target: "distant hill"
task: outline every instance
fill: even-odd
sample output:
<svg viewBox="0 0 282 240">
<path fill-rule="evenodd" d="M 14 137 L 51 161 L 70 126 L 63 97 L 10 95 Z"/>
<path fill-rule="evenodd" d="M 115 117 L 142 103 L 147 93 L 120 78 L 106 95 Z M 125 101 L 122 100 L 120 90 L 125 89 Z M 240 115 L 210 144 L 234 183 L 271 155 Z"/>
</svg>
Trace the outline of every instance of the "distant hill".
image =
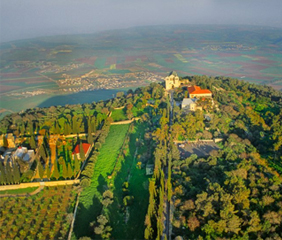
<svg viewBox="0 0 282 240">
<path fill-rule="evenodd" d="M 96 34 L 82 35 L 68 35 L 45 37 L 4 43 L 0 44 L 0 118 L 12 111 L 17 111 L 32 107 L 42 106 L 43 102 L 50 102 L 57 105 L 66 104 L 62 100 L 66 94 L 73 94 L 78 92 L 103 89 L 116 89 L 135 88 L 139 86 L 144 86 L 149 82 L 159 81 L 173 69 L 182 75 L 206 75 L 217 76 L 222 75 L 241 79 L 260 84 L 266 84 L 280 90 L 282 89 L 282 59 L 282 30 L 275 28 L 244 26 L 178 25 L 170 26 L 138 27 L 134 28 L 101 32 Z M 82 97 L 71 103 L 81 103 L 89 100 Z M 56 104 L 48 98 L 57 99 Z"/>
</svg>

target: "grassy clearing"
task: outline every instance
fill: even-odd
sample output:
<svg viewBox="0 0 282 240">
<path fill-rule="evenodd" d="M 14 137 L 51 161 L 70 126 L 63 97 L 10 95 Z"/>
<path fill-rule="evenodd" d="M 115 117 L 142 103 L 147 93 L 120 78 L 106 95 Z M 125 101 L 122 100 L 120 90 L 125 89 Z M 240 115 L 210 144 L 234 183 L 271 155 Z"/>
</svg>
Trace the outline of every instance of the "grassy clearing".
<svg viewBox="0 0 282 240">
<path fill-rule="evenodd" d="M 135 124 L 134 128 L 129 137 L 131 137 L 125 150 L 125 156 L 120 160 L 121 167 L 113 182 L 112 190 L 114 194 L 114 201 L 110 208 L 110 224 L 113 228 L 112 235 L 113 239 L 144 239 L 144 223 L 148 202 L 149 195 L 148 192 L 148 178 L 145 173 L 145 169 L 138 169 L 137 164 L 138 160 L 134 157 L 136 149 L 136 139 L 144 136 L 145 126 L 144 124 Z M 129 181 L 129 195 L 134 197 L 133 203 L 128 207 L 128 221 L 125 223 L 126 215 L 126 211 L 122 209 L 124 194 L 122 190 L 123 182 Z M 144 153 L 143 152 L 147 149 L 139 147 L 136 155 Z"/>
<path fill-rule="evenodd" d="M 79 206 L 78 213 L 75 224 L 74 233 L 75 237 L 78 238 L 84 236 L 92 236 L 93 232 L 89 228 L 89 223 L 96 220 L 97 216 L 101 213 L 102 205 L 100 201 L 102 194 L 107 188 L 107 178 L 113 170 L 118 155 L 124 139 L 128 130 L 129 125 L 113 125 L 110 129 L 109 135 L 107 136 L 105 144 L 102 147 L 98 158 L 95 166 L 94 173 L 92 178 L 91 185 L 87 188 L 81 193 Z"/>
<path fill-rule="evenodd" d="M 112 115 L 111 116 L 113 120 L 113 121 L 117 122 L 115 121 L 120 121 L 127 120 L 128 119 L 126 115 L 125 114 L 124 109 L 116 109 L 112 111 Z"/>
<path fill-rule="evenodd" d="M 0 191 L 0 195 L 9 194 L 21 194 L 30 193 L 36 190 L 38 188 L 36 187 L 29 187 L 31 188 L 16 189 L 10 190 L 6 190 Z"/>
</svg>

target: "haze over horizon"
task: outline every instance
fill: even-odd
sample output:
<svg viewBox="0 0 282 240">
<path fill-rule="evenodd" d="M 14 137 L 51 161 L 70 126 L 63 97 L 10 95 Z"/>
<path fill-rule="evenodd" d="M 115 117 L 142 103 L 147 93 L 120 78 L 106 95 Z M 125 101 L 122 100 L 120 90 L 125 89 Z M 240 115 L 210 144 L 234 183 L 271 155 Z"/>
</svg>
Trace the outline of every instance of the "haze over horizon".
<svg viewBox="0 0 282 240">
<path fill-rule="evenodd" d="M 188 1 L 181 0 L 175 1 L 162 0 L 151 1 L 147 0 L 141 1 L 120 0 L 115 2 L 110 0 L 97 0 L 93 1 L 87 0 L 82 1 L 72 0 L 51 0 L 47 1 L 29 0 L 22 1 L 18 0 L 2 0 L 0 5 L 1 9 L 0 26 L 0 42 L 31 38 L 43 36 L 67 34 L 74 34 L 93 33 L 106 30 L 127 28 L 131 27 L 140 26 L 182 24 L 211 24 L 242 25 L 252 25 L 276 27 L 282 28 L 282 0 L 272 0 L 268 1 L 262 0 L 238 0 L 234 1 L 218 0 L 197 0 Z"/>
</svg>

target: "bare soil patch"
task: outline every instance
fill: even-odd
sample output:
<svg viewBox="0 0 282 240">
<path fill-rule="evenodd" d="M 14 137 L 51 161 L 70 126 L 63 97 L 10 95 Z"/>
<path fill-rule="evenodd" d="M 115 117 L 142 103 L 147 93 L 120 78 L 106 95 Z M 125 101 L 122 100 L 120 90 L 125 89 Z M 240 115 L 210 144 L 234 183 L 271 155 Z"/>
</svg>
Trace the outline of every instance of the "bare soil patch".
<svg viewBox="0 0 282 240">
<path fill-rule="evenodd" d="M 108 57 L 106 61 L 105 65 L 109 65 L 116 64 L 117 58 L 118 57 Z"/>
<path fill-rule="evenodd" d="M 90 65 L 94 65 L 97 58 L 98 57 L 93 56 L 95 57 L 85 58 L 80 58 L 75 60 L 78 61 L 82 63 L 85 63 Z"/>
</svg>

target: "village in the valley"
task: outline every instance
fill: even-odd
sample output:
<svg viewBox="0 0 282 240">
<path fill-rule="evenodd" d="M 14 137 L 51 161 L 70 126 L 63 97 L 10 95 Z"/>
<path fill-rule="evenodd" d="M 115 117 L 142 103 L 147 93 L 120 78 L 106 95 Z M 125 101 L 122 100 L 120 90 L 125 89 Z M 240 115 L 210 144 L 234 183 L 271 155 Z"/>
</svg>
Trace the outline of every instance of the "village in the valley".
<svg viewBox="0 0 282 240">
<path fill-rule="evenodd" d="M 48 68 L 40 71 L 39 75 L 42 76 L 46 71 L 49 72 L 55 71 L 55 73 L 62 73 L 60 78 L 58 80 L 48 77 L 44 77 L 57 84 L 58 88 L 41 88 L 35 90 L 31 89 L 27 91 L 16 91 L 8 93 L 7 92 L 7 96 L 12 96 L 18 98 L 24 98 L 36 96 L 46 94 L 63 94 L 76 93 L 80 92 L 97 90 L 102 89 L 114 89 L 135 88 L 141 86 L 145 86 L 150 83 L 162 81 L 163 77 L 155 73 L 139 71 L 135 72 L 130 72 L 122 74 L 117 74 L 113 73 L 109 74 L 106 71 L 105 73 L 94 70 L 88 72 L 76 77 L 62 72 L 67 70 L 61 67 L 55 68 L 54 65 L 52 69 Z M 75 64 L 70 66 L 70 70 L 79 67 Z"/>
</svg>

